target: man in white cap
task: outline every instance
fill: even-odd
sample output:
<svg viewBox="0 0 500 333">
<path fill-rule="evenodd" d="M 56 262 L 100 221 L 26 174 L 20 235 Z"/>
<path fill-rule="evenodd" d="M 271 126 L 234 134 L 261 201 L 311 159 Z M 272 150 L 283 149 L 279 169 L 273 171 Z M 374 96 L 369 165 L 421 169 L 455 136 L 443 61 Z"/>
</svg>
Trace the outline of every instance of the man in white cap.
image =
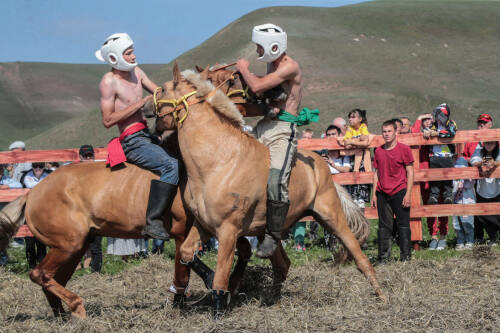
<svg viewBox="0 0 500 333">
<path fill-rule="evenodd" d="M 168 234 L 163 225 L 163 214 L 170 209 L 177 191 L 178 179 L 178 160 L 168 155 L 159 145 L 153 143 L 157 140 L 149 133 L 145 119 L 142 113 L 143 106 L 153 96 L 142 97 L 144 89 L 151 93 L 158 87 L 137 65 L 132 39 L 125 33 L 117 33 L 108 37 L 102 46 L 95 54 L 98 59 L 109 64 L 113 69 L 104 75 L 99 85 L 101 96 L 100 104 L 103 123 L 106 128 L 117 125 L 121 134 L 119 138 L 113 139 L 108 146 L 108 163 L 112 167 L 126 161 L 133 163 L 160 175 L 160 179 L 151 181 L 149 200 L 146 213 L 146 226 L 141 233 L 146 237 L 168 240 Z"/>
<path fill-rule="evenodd" d="M 257 139 L 268 147 L 270 152 L 270 168 L 267 187 L 267 202 L 266 233 L 263 241 L 260 245 L 256 255 L 263 258 L 272 256 L 281 238 L 282 227 L 289 209 L 288 190 L 288 185 L 292 162 L 297 148 L 296 126 L 306 125 L 311 121 L 317 121 L 319 111 L 312 111 L 308 109 L 299 110 L 302 94 L 302 73 L 298 63 L 285 53 L 287 46 L 287 34 L 281 27 L 269 23 L 253 27 L 252 41 L 257 44 L 257 50 L 258 60 L 265 62 L 267 66 L 267 74 L 262 77 L 257 76 L 249 71 L 249 62 L 245 59 L 238 59 L 236 66 L 251 90 L 265 99 L 268 106 L 259 114 L 247 114 L 247 116 L 265 115 L 254 129 L 254 134 Z"/>
<path fill-rule="evenodd" d="M 337 127 L 341 130 L 341 132 L 340 136 L 344 136 L 347 130 L 347 124 L 345 119 L 341 117 L 338 117 L 333 120 L 332 124 Z"/>
<path fill-rule="evenodd" d="M 32 166 L 33 165 L 29 162 L 26 162 L 22 163 L 18 163 L 14 164 L 14 169 L 12 179 L 18 182 L 20 182 L 20 180 L 22 176 L 24 171 L 26 171 L 31 170 Z M 25 149 L 25 143 L 21 141 L 15 141 L 9 146 L 9 150 L 12 151 L 24 151 Z"/>
</svg>

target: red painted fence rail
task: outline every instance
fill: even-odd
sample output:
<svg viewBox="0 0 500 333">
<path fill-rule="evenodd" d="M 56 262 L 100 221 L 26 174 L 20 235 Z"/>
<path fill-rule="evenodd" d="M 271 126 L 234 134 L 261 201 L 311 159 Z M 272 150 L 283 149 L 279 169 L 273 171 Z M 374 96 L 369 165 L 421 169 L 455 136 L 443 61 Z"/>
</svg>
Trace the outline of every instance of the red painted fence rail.
<svg viewBox="0 0 500 333">
<path fill-rule="evenodd" d="M 477 168 L 422 169 L 418 169 L 418 156 L 419 146 L 451 143 L 461 145 L 468 142 L 483 141 L 495 141 L 500 140 L 500 129 L 459 131 L 453 139 L 434 138 L 425 140 L 420 133 L 405 134 L 398 137 L 399 141 L 411 146 L 415 162 L 415 185 L 420 182 L 459 179 L 476 179 L 484 177 Z M 421 217 L 430 216 L 475 215 L 483 215 L 500 214 L 500 203 L 491 203 L 462 205 L 458 204 L 425 206 L 421 205 L 420 186 L 414 186 L 412 193 L 411 217 L 413 222 Z M 0 152 L 0 164 L 27 162 L 52 162 L 78 161 L 78 149 L 62 149 L 60 150 L 42 150 L 7 152 Z M 299 149 L 318 150 L 324 149 L 341 150 L 345 148 L 337 144 L 336 138 L 326 138 L 322 139 L 305 139 L 299 140 Z M 360 184 L 373 182 L 373 173 L 350 172 L 332 176 L 334 181 L 340 184 Z M 0 190 L 0 202 L 8 202 L 27 192 L 26 188 L 25 189 Z M 98 148 L 94 150 L 97 160 L 105 160 L 107 153 L 106 148 Z M 384 144 L 382 136 L 375 136 L 370 145 L 371 149 Z M 377 218 L 377 211 L 372 208 L 365 208 L 365 215 L 369 218 Z M 500 167 L 489 174 L 489 178 L 500 178 Z"/>
</svg>

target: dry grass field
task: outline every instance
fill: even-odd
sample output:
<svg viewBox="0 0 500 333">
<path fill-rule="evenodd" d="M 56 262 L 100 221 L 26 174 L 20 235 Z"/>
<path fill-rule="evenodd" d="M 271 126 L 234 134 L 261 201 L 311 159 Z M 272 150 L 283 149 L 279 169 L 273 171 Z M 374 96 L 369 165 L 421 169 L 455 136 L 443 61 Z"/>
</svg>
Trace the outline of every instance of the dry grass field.
<svg viewBox="0 0 500 333">
<path fill-rule="evenodd" d="M 172 279 L 173 266 L 171 261 L 161 257 L 154 256 L 116 275 L 90 274 L 71 279 L 68 287 L 83 297 L 88 316 L 86 320 L 54 319 L 41 289 L 28 280 L 0 269 L 0 332 L 7 332 L 145 332 L 333 332 L 500 332 L 500 251 L 482 246 L 460 257 L 443 260 L 427 260 L 417 259 L 407 263 L 396 262 L 376 267 L 378 278 L 390 300 L 388 305 L 378 303 L 370 286 L 353 265 L 337 268 L 329 261 L 314 261 L 291 269 L 280 299 L 271 297 L 272 272 L 269 266 L 251 266 L 248 270 L 239 296 L 233 300 L 232 310 L 219 322 L 213 322 L 209 307 L 193 303 L 207 294 L 200 279 L 193 276 L 191 287 L 193 293 L 188 308 L 182 311 L 171 307 L 172 295 L 167 291 Z"/>
</svg>

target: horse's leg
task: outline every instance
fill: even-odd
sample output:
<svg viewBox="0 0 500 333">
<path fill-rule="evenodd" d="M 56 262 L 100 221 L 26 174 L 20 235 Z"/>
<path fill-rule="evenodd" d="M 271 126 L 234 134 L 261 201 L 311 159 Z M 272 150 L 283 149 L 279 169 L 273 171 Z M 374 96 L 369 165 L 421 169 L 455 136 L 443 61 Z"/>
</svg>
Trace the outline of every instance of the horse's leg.
<svg viewBox="0 0 500 333">
<path fill-rule="evenodd" d="M 356 263 L 357 267 L 365 276 L 375 290 L 376 295 L 384 302 L 388 302 L 376 278 L 375 270 L 361 249 L 358 241 L 348 226 L 345 215 L 342 209 L 338 195 L 334 187 L 331 188 L 320 193 L 316 197 L 313 210 L 314 214 L 322 225 L 331 229 L 342 242 L 352 255 Z"/>
<path fill-rule="evenodd" d="M 181 308 L 184 306 L 185 298 L 186 298 L 185 293 L 188 286 L 189 280 L 189 276 L 190 270 L 188 266 L 181 263 L 181 257 L 180 248 L 185 238 L 184 236 L 175 236 L 176 249 L 175 258 L 175 264 L 174 279 L 173 283 L 176 291 L 173 302 L 173 306 Z"/>
<path fill-rule="evenodd" d="M 86 248 L 82 250 L 81 255 L 75 255 L 74 259 L 70 260 L 64 264 L 59 268 L 53 278 L 61 285 L 65 287 L 67 283 L 73 274 L 82 257 L 86 250 Z M 61 299 L 43 287 L 42 289 L 56 317 L 65 314 L 64 307 L 63 309 Z"/>
<path fill-rule="evenodd" d="M 55 276 L 57 275 L 61 282 L 65 284 L 73 272 L 84 251 L 80 250 L 76 252 L 69 252 L 56 248 L 52 248 L 41 263 L 31 271 L 30 276 L 31 280 L 41 286 L 44 290 L 61 299 L 69 308 L 73 316 L 83 319 L 87 316 L 86 315 L 82 300 L 79 296 L 68 290 L 56 280 Z M 53 304 L 57 306 L 57 302 Z"/>
<path fill-rule="evenodd" d="M 179 251 L 180 253 L 180 263 L 186 265 L 196 273 L 203 280 L 205 285 L 207 289 L 212 289 L 212 285 L 214 276 L 214 272 L 206 265 L 195 255 L 198 250 L 202 240 L 208 237 L 203 230 L 196 225 L 194 225 L 190 230 L 188 235 L 180 247 Z"/>
<path fill-rule="evenodd" d="M 272 264 L 273 270 L 273 275 L 274 285 L 281 285 L 285 281 L 291 264 L 290 260 L 287 255 L 280 242 L 276 250 L 270 258 L 269 258 Z"/>
<path fill-rule="evenodd" d="M 231 222 L 226 222 L 217 230 L 217 234 L 219 242 L 216 270 L 213 282 L 213 309 L 214 319 L 218 320 L 221 318 L 225 311 L 229 302 L 229 280 L 234 257 L 237 239 L 238 231 L 235 225 L 231 224 Z"/>
<path fill-rule="evenodd" d="M 247 266 L 249 260 L 252 254 L 251 246 L 247 238 L 243 237 L 239 237 L 237 241 L 236 246 L 238 250 L 238 259 L 229 280 L 229 290 L 231 291 L 231 295 L 234 296 L 238 290 L 245 270 Z"/>
<path fill-rule="evenodd" d="M 281 244 L 281 242 L 279 242 L 277 249 L 269 259 L 271 262 L 273 270 L 273 284 L 271 288 L 270 298 L 267 298 L 273 303 L 280 298 L 283 285 L 283 283 L 286 279 L 289 269 L 291 262 Z"/>
</svg>

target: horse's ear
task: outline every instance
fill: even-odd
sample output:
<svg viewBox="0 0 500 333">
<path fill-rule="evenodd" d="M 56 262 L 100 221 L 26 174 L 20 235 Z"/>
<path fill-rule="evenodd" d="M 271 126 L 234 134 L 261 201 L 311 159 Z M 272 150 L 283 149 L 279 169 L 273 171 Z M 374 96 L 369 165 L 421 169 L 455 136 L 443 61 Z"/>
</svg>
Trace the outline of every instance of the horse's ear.
<svg viewBox="0 0 500 333">
<path fill-rule="evenodd" d="M 178 64 L 176 60 L 174 61 L 173 74 L 173 82 L 174 86 L 178 86 L 177 85 L 181 80 L 181 76 Z"/>
<path fill-rule="evenodd" d="M 195 65 L 195 67 L 199 74 L 200 73 L 203 71 L 203 68 L 202 68 L 197 65 Z"/>
<path fill-rule="evenodd" d="M 210 65 L 206 65 L 208 66 L 202 71 L 201 70 L 200 78 L 203 80 L 208 80 L 209 71 Z"/>
</svg>

